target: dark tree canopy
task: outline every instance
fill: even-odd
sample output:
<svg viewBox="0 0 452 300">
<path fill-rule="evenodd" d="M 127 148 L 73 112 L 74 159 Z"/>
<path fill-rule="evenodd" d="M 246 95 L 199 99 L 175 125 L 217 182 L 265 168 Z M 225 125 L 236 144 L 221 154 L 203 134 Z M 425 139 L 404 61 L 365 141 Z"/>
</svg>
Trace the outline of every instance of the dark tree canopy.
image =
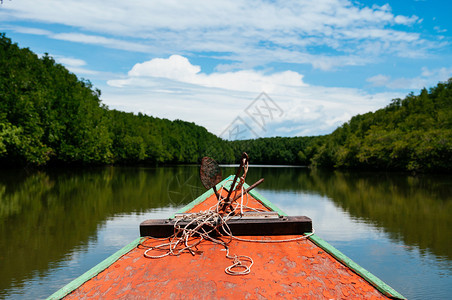
<svg viewBox="0 0 452 300">
<path fill-rule="evenodd" d="M 402 99 L 395 99 L 386 107 L 375 112 L 354 116 L 351 120 L 335 130 L 317 150 L 311 161 L 314 165 L 333 167 L 414 171 L 452 171 L 452 78 L 446 82 L 442 82 L 428 90 L 424 88 L 417 97 L 412 93 Z"/>
<path fill-rule="evenodd" d="M 79 79 L 47 54 L 41 58 L 26 48 L 21 49 L 3 34 L 0 34 L 0 165 L 26 165 L 39 166 L 53 164 L 127 164 L 198 163 L 203 156 L 210 156 L 222 163 L 233 163 L 244 150 L 249 154 L 252 164 L 281 164 L 308 165 L 330 168 L 355 168 L 381 170 L 426 171 L 452 171 L 452 78 L 428 90 L 424 88 L 417 96 L 412 93 L 401 99 L 395 99 L 386 107 L 375 112 L 355 116 L 332 133 L 324 136 L 283 138 L 279 137 L 239 141 L 225 141 L 210 133 L 204 128 L 195 124 L 179 120 L 171 121 L 141 114 L 127 113 L 109 109 L 100 101 L 100 91 L 94 88 L 88 80 Z"/>
<path fill-rule="evenodd" d="M 89 81 L 79 79 L 47 55 L 41 58 L 27 49 L 21 49 L 3 34 L 0 37 L 0 163 L 14 165 L 42 165 L 54 163 L 98 164 L 125 163 L 196 163 L 201 156 L 209 154 L 217 156 L 220 161 L 232 161 L 232 151 L 223 140 L 210 133 L 204 128 L 191 123 L 178 120 L 171 121 L 138 114 L 127 113 L 108 109 L 99 99 L 100 91 L 93 88 Z"/>
</svg>

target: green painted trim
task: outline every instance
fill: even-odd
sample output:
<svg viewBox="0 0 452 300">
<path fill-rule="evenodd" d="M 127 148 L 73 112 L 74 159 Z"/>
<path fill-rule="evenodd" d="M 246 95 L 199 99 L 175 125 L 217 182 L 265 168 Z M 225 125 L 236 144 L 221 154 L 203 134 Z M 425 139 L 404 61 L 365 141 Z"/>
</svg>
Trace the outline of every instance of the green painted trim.
<svg viewBox="0 0 452 300">
<path fill-rule="evenodd" d="M 385 295 L 392 298 L 399 299 L 406 299 L 405 297 L 371 273 L 363 268 L 331 245 L 316 235 L 309 233 L 305 234 L 310 234 L 309 239 L 340 262 L 351 269 Z M 47 300 L 54 299 L 61 299 L 110 266 L 118 260 L 118 259 L 132 250 L 143 240 L 141 236 L 112 255 L 65 286 L 47 298 Z M 254 198 L 262 202 L 263 205 L 283 216 L 288 215 L 255 190 L 249 192 Z M 177 213 L 184 213 L 205 200 L 213 194 L 213 188 L 209 190 L 179 210 Z M 227 181 L 233 178 L 232 174 L 217 185 L 217 189 L 220 189 L 223 185 L 227 185 Z M 250 186 L 245 183 L 243 187 L 247 188 Z M 174 218 L 175 214 L 170 217 Z"/>
<path fill-rule="evenodd" d="M 324 250 L 331 255 L 340 262 L 351 269 L 376 288 L 382 293 L 387 296 L 392 298 L 399 299 L 406 299 L 405 297 L 396 291 L 377 277 L 356 263 L 341 252 L 325 241 L 316 235 L 314 234 L 308 238 L 312 241 L 318 246 Z"/>
<path fill-rule="evenodd" d="M 287 214 L 278 207 L 271 202 L 263 196 L 260 194 L 254 189 L 248 193 L 256 199 L 260 201 L 263 205 L 272 211 L 276 212 L 281 216 L 287 216 Z M 249 187 L 249 185 L 245 183 L 244 185 L 245 189 Z"/>
<path fill-rule="evenodd" d="M 47 298 L 47 300 L 54 299 L 61 299 L 79 287 L 83 284 L 103 271 L 114 263 L 120 258 L 135 248 L 143 239 L 139 237 L 101 262 L 77 278 L 72 281 L 62 288 Z"/>
<path fill-rule="evenodd" d="M 194 200 L 179 210 L 174 214 L 170 217 L 170 219 L 175 217 L 175 214 L 179 214 L 184 213 L 190 210 L 197 205 L 203 202 L 204 201 L 214 193 L 213 189 L 209 189 L 204 193 Z M 216 186 L 217 190 L 219 190 L 225 184 L 227 188 L 227 181 L 234 177 L 231 174 L 230 176 L 223 180 L 219 183 Z M 229 185 L 231 184 L 230 182 Z"/>
</svg>

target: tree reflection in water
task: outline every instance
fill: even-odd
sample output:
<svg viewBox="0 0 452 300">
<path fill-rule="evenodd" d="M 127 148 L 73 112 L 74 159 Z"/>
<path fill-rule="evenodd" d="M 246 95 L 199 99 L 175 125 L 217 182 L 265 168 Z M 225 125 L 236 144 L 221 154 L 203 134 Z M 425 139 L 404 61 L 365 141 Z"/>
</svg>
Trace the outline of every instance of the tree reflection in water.
<svg viewBox="0 0 452 300">
<path fill-rule="evenodd" d="M 26 282 L 52 271 L 52 266 L 78 251 L 85 251 L 89 242 L 95 241 L 100 227 L 117 215 L 144 213 L 157 209 L 175 209 L 188 203 L 204 191 L 198 176 L 198 166 L 176 166 L 159 168 L 129 167 L 113 167 L 82 169 L 51 169 L 44 171 L 0 170 L 0 297 L 7 296 L 10 289 L 21 290 Z M 281 168 L 251 167 L 246 181 L 253 182 L 265 177 L 265 181 L 258 189 L 264 194 L 268 192 L 273 194 L 302 193 L 326 197 L 354 219 L 363 221 L 386 232 L 390 238 L 407 246 L 431 253 L 452 262 L 452 252 L 449 241 L 452 234 L 452 205 L 451 176 L 420 175 L 415 177 L 405 174 L 325 171 L 286 167 Z M 235 167 L 223 169 L 224 177 L 235 172 Z M 49 286 L 48 295 L 55 291 Z"/>
</svg>

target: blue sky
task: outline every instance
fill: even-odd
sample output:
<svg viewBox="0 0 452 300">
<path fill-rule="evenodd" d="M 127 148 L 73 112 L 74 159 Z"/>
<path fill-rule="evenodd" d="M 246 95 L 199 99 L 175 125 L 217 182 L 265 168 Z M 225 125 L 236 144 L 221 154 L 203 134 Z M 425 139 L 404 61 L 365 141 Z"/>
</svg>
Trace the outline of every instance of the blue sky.
<svg viewBox="0 0 452 300">
<path fill-rule="evenodd" d="M 424 87 L 431 87 L 452 77 L 451 17 L 452 1 L 419 0 L 387 1 L 345 1 L 341 0 L 295 1 L 159 1 L 35 0 L 4 1 L 0 8 L 0 30 L 21 47 L 27 47 L 39 55 L 48 53 L 80 78 L 86 78 L 102 91 L 101 101 L 112 109 L 145 113 L 159 118 L 180 119 L 193 122 L 224 138 L 237 138 L 271 136 L 299 136 L 326 134 L 331 132 L 354 115 L 382 108 L 394 98 L 401 97 L 412 91 L 416 94 Z M 242 135 L 230 135 L 234 130 Z"/>
</svg>

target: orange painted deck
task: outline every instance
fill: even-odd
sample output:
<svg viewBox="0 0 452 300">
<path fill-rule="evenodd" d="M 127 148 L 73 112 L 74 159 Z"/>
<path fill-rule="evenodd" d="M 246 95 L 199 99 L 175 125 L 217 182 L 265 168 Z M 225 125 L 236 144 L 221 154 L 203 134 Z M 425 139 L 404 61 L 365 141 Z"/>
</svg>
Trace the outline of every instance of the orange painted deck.
<svg viewBox="0 0 452 300">
<path fill-rule="evenodd" d="M 230 254 L 251 256 L 254 261 L 250 274 L 237 276 L 226 275 L 224 269 L 232 264 L 231 260 L 225 257 L 224 247 L 204 240 L 197 249 L 203 252 L 197 256 L 187 253 L 177 256 L 169 256 L 157 259 L 144 258 L 145 246 L 157 245 L 163 241 L 145 237 L 139 246 L 125 254 L 103 271 L 86 282 L 65 297 L 67 299 L 232 299 L 271 299 L 275 298 L 306 299 L 387 299 L 387 297 L 349 268 L 341 263 L 321 248 L 308 239 L 281 243 L 261 243 L 245 242 L 234 240 L 229 244 Z M 199 212 L 209 208 L 216 203 L 216 196 L 212 195 L 203 202 L 193 207 L 189 212 Z M 260 240 L 276 240 L 295 238 L 293 236 L 240 237 L 242 238 Z M 250 197 L 247 205 L 256 208 L 268 209 L 259 201 Z"/>
<path fill-rule="evenodd" d="M 284 244 L 259 244 L 234 241 L 230 244 L 231 254 L 241 254 L 251 256 L 254 261 L 250 274 L 242 276 L 229 276 L 223 270 L 232 263 L 225 256 L 223 247 L 209 243 L 201 245 L 202 254 L 194 256 L 188 253 L 178 256 L 172 256 L 159 259 L 148 259 L 143 256 L 144 249 L 135 249 L 124 256 L 109 268 L 66 297 L 70 299 L 104 298 L 113 299 L 233 299 L 271 299 L 277 297 L 289 298 L 352 299 L 381 299 L 385 297 L 368 283 L 307 240 Z M 145 240 L 144 245 L 158 244 L 152 240 Z"/>
</svg>

